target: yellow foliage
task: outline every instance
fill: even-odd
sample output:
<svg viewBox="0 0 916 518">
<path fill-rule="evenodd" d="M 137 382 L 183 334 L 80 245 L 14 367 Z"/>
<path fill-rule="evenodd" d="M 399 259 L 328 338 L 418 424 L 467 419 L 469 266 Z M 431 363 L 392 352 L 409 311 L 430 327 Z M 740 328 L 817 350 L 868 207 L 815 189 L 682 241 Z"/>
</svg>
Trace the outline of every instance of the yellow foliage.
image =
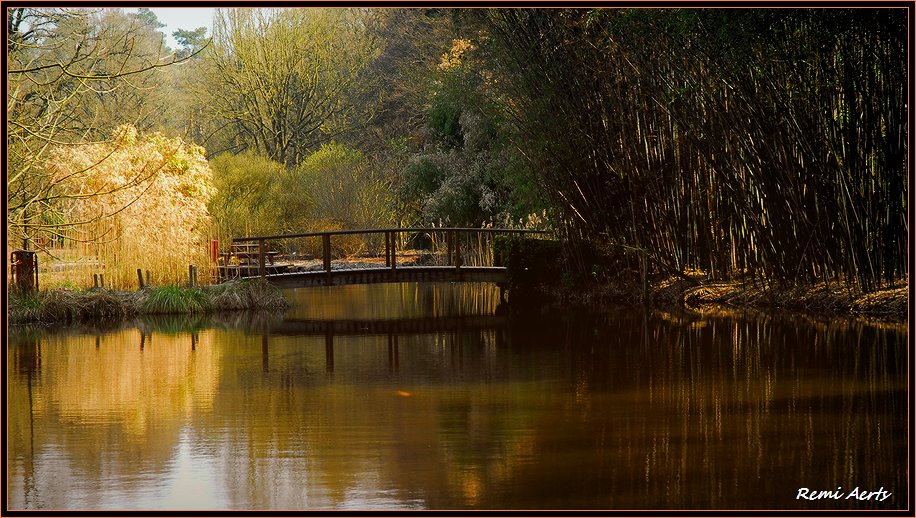
<svg viewBox="0 0 916 518">
<path fill-rule="evenodd" d="M 124 125 L 116 129 L 112 141 L 59 148 L 51 153 L 47 165 L 49 172 L 62 184 L 79 193 L 81 198 L 72 201 L 69 211 L 70 221 L 96 221 L 91 225 L 82 226 L 83 239 L 96 243 L 96 251 L 114 287 L 135 286 L 137 267 L 157 272 L 157 278 L 168 281 L 180 281 L 189 264 L 208 265 L 206 239 L 210 221 L 207 204 L 215 193 L 211 171 L 202 147 L 184 142 L 181 138 L 168 138 L 159 133 L 140 136 L 134 126 Z"/>
<path fill-rule="evenodd" d="M 450 50 L 441 57 L 438 67 L 441 70 L 451 70 L 460 67 L 462 63 L 462 59 L 467 52 L 475 49 L 476 47 L 467 39 L 454 39 Z"/>
</svg>

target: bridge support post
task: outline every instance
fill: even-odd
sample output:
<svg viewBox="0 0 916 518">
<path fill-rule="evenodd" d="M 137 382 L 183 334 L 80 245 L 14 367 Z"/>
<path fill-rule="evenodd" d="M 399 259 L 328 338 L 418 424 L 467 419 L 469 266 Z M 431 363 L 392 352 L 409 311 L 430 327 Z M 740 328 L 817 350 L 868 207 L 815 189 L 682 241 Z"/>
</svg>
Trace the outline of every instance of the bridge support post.
<svg viewBox="0 0 916 518">
<path fill-rule="evenodd" d="M 394 232 L 389 232 L 390 250 L 390 260 L 391 258 L 390 266 L 393 273 L 396 269 L 396 236 Z"/>
<path fill-rule="evenodd" d="M 391 256 L 390 243 L 391 235 L 390 231 L 384 232 L 385 246 L 385 266 L 390 268 L 391 264 Z"/>
<path fill-rule="evenodd" d="M 259 258 L 258 262 L 259 266 L 259 274 L 262 278 L 266 277 L 265 259 L 266 253 L 265 241 L 261 238 L 258 242 L 259 246 Z"/>
<path fill-rule="evenodd" d="M 324 270 L 326 274 L 326 285 L 332 285 L 331 268 L 331 261 L 330 234 L 322 234 L 323 248 L 323 258 Z"/>
<path fill-rule="evenodd" d="M 454 238 L 453 237 L 455 249 L 455 264 L 456 270 L 460 270 L 461 265 L 462 261 L 461 250 L 461 241 L 460 236 L 456 231 Z"/>
</svg>

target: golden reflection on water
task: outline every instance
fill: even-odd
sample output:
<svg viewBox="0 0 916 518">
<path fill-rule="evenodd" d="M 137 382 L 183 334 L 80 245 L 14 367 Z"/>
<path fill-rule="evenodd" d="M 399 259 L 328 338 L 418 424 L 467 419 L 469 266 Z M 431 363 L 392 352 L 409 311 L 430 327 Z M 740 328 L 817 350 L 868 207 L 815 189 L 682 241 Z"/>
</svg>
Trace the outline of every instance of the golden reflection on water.
<svg viewBox="0 0 916 518">
<path fill-rule="evenodd" d="M 10 502 L 13 508 L 70 508 L 373 509 L 396 508 L 463 509 L 900 509 L 906 503 L 906 330 L 842 322 L 815 324 L 771 317 L 694 319 L 621 310 L 601 316 L 553 315 L 514 316 L 496 328 L 400 335 L 271 335 L 272 320 L 239 318 L 234 325 L 175 333 L 130 329 L 98 334 L 12 334 L 8 353 Z M 300 296 L 310 304 L 293 310 L 295 318 L 360 318 L 370 320 L 469 314 L 495 307 L 496 294 L 407 285 L 401 288 L 330 290 Z M 876 491 L 880 485 L 895 494 L 887 502 L 797 501 L 798 487 L 851 489 L 857 485 Z"/>
<path fill-rule="evenodd" d="M 20 373 L 8 383 L 10 459 L 25 470 L 25 505 L 29 503 L 29 493 L 54 495 L 62 500 L 53 507 L 66 507 L 66 488 L 71 487 L 93 507 L 104 503 L 104 497 L 89 489 L 93 485 L 104 486 L 110 473 L 125 471 L 130 475 L 120 479 L 127 491 L 142 491 L 145 481 L 138 468 L 153 472 L 167 469 L 183 418 L 211 411 L 219 379 L 220 353 L 211 343 L 212 330 L 199 333 L 143 335 L 135 328 L 106 334 L 51 334 L 39 338 L 10 336 L 10 365 Z M 38 471 L 35 465 L 47 463 L 56 469 Z M 55 445 L 53 449 L 40 451 L 43 444 Z M 139 458 L 143 462 L 131 466 Z"/>
</svg>

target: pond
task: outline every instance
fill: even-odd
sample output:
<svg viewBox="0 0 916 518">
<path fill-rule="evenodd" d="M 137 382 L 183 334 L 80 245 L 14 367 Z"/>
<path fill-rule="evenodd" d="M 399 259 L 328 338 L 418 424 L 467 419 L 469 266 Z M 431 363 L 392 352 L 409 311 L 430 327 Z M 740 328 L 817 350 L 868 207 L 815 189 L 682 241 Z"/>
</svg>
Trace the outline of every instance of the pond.
<svg viewBox="0 0 916 518">
<path fill-rule="evenodd" d="M 8 501 L 10 509 L 154 510 L 453 509 L 905 509 L 907 501 L 907 329 L 901 326 L 838 321 L 822 322 L 782 315 L 727 315 L 701 318 L 626 308 L 591 313 L 506 308 L 493 285 L 382 284 L 287 291 L 295 305 L 286 315 L 239 314 L 137 320 L 112 329 L 10 330 L 8 353 Z"/>
</svg>

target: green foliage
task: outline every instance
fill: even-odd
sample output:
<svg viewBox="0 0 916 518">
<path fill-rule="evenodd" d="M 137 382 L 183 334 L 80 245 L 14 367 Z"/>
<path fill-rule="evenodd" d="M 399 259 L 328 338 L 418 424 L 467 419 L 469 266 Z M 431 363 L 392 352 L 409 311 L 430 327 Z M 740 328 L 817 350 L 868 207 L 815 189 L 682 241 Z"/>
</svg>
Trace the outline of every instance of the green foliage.
<svg viewBox="0 0 916 518">
<path fill-rule="evenodd" d="M 303 187 L 288 183 L 284 184 L 282 190 L 276 188 L 277 180 L 285 174 L 283 165 L 250 151 L 237 155 L 226 153 L 215 158 L 210 163 L 213 174 L 213 182 L 216 192 L 208 206 L 216 228 L 216 235 L 223 243 L 234 237 L 249 235 L 262 235 L 274 232 L 278 219 L 277 202 L 273 196 L 279 191 L 285 196 L 294 199 L 303 192 Z"/>
<path fill-rule="evenodd" d="M 527 163 L 518 155 L 512 141 L 512 127 L 507 121 L 506 98 L 499 95 L 490 79 L 491 73 L 476 56 L 476 47 L 471 40 L 455 39 L 450 50 L 442 56 L 430 80 L 423 151 L 412 154 L 403 171 L 399 192 L 400 198 L 417 201 L 414 207 L 416 219 L 425 222 L 439 222 L 459 226 L 479 226 L 490 222 L 511 223 L 533 212 L 541 212 L 545 206 L 539 194 Z"/>
<path fill-rule="evenodd" d="M 155 13 L 148 8 L 143 7 L 139 8 L 134 16 L 143 24 L 153 29 L 158 29 L 166 26 L 162 23 L 161 23 Z"/>
<path fill-rule="evenodd" d="M 205 312 L 211 309 L 211 304 L 209 299 L 203 291 L 197 288 L 188 288 L 175 285 L 156 287 L 149 287 L 141 307 L 142 312 L 147 313 L 196 313 Z"/>
<path fill-rule="evenodd" d="M 462 111 L 460 104 L 450 99 L 443 99 L 439 98 L 431 107 L 427 115 L 428 121 L 428 126 L 431 133 L 431 138 L 447 149 L 456 148 L 460 148 L 463 144 L 464 139 L 459 121 Z"/>
<path fill-rule="evenodd" d="M 179 29 L 173 32 L 172 35 L 180 47 L 179 51 L 179 55 L 186 56 L 193 52 L 202 48 L 208 43 L 207 32 L 207 27 L 201 27 L 191 30 Z"/>
<path fill-rule="evenodd" d="M 393 201 L 389 182 L 374 172 L 366 158 L 357 150 L 332 142 L 310 154 L 295 168 L 286 168 L 281 164 L 251 152 L 235 155 L 225 154 L 213 160 L 214 180 L 218 193 L 210 205 L 220 240 L 226 242 L 232 237 L 294 233 L 318 230 L 353 228 L 375 228 L 391 226 L 394 220 Z"/>
<path fill-rule="evenodd" d="M 197 94 L 199 105 L 208 113 L 214 130 L 206 145 L 212 149 L 238 152 L 250 149 L 292 168 L 325 143 L 362 125 L 373 113 L 372 103 L 350 102 L 367 99 L 367 90 L 376 87 L 376 79 L 363 73 L 377 53 L 376 42 L 365 34 L 365 12 L 357 9 L 304 9 L 232 8 L 218 10 L 215 17 L 212 44 L 206 49 Z"/>
<path fill-rule="evenodd" d="M 40 317 L 43 298 L 39 292 L 23 292 L 13 289 L 8 289 L 8 306 L 7 317 L 11 323 L 40 321 Z"/>
<path fill-rule="evenodd" d="M 115 291 L 95 288 L 87 290 L 54 289 L 42 292 L 30 293 L 9 292 L 9 321 L 16 324 L 33 322 L 54 323 L 83 323 L 114 322 L 136 315 L 187 314 L 199 314 L 213 311 L 250 310 L 282 311 L 288 308 L 288 303 L 279 289 L 260 279 L 249 279 L 210 286 L 192 288 L 175 285 L 145 288 L 138 292 Z M 195 320 L 184 319 L 179 327 L 186 330 Z"/>
<path fill-rule="evenodd" d="M 338 228 L 379 228 L 392 224 L 390 190 L 386 181 L 373 173 L 368 162 L 360 152 L 332 142 L 323 146 L 310 156 L 296 169 L 294 178 L 306 186 L 311 203 L 307 210 L 313 225 L 328 225 Z"/>
</svg>

